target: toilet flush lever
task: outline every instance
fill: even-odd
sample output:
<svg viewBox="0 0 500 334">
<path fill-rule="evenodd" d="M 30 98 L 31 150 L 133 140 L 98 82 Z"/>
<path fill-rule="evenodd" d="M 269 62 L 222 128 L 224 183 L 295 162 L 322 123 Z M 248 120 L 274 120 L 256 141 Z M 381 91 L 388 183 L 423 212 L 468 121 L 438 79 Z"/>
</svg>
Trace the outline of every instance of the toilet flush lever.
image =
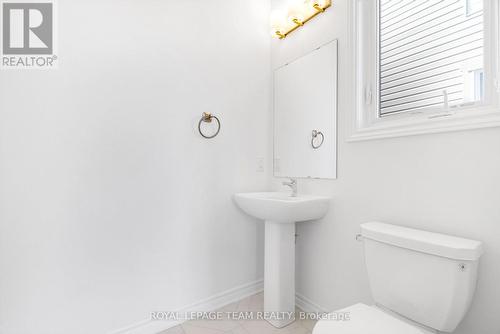
<svg viewBox="0 0 500 334">
<path fill-rule="evenodd" d="M 362 234 L 357 234 L 355 238 L 355 240 L 359 242 L 363 241 L 363 237 Z"/>
</svg>

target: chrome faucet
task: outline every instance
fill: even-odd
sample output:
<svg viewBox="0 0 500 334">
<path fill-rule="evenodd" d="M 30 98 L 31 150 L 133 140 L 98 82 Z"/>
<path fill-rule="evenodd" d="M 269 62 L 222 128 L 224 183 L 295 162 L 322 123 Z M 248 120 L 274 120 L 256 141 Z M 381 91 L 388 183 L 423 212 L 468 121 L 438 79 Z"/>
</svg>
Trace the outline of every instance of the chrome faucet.
<svg viewBox="0 0 500 334">
<path fill-rule="evenodd" d="M 296 179 L 292 178 L 290 178 L 290 182 L 283 182 L 282 184 L 291 188 L 292 192 L 291 197 L 297 197 L 298 192 L 297 181 Z"/>
</svg>

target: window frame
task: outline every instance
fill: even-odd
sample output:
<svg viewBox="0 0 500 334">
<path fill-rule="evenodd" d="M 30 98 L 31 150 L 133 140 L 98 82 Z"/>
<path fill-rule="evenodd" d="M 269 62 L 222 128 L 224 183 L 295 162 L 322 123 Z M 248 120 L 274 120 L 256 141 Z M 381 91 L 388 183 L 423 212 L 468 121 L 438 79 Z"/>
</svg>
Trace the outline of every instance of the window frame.
<svg viewBox="0 0 500 334">
<path fill-rule="evenodd" d="M 380 82 L 379 45 L 379 0 L 354 0 L 352 4 L 354 53 L 354 86 L 356 104 L 349 141 L 354 141 L 453 131 L 500 126 L 500 91 L 499 76 L 500 47 L 499 6 L 496 0 L 484 0 L 485 39 L 484 66 L 484 100 L 446 108 L 438 108 L 422 111 L 380 116 L 379 82 Z"/>
</svg>

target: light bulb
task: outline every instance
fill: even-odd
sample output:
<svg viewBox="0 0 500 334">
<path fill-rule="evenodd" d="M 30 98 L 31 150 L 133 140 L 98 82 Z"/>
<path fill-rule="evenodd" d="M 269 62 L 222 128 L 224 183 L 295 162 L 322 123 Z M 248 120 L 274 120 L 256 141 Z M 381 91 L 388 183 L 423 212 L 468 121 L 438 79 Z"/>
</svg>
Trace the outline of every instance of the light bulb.
<svg viewBox="0 0 500 334">
<path fill-rule="evenodd" d="M 325 8 L 327 5 L 331 4 L 331 0 L 315 0 L 314 2 L 318 4 L 321 8 Z"/>
<path fill-rule="evenodd" d="M 318 11 L 317 10 L 314 6 L 317 5 L 318 0 L 306 0 L 304 3 L 305 12 L 308 17 Z"/>
<path fill-rule="evenodd" d="M 307 8 L 317 11 L 321 9 L 325 9 L 327 6 L 331 4 L 331 0 L 306 0 L 306 4 Z"/>
<path fill-rule="evenodd" d="M 305 4 L 302 2 L 296 2 L 291 6 L 290 7 L 288 13 L 288 17 L 289 21 L 296 23 L 295 21 L 303 22 L 305 19 L 306 15 L 306 11 Z"/>
<path fill-rule="evenodd" d="M 285 12 L 281 10 L 276 10 L 271 13 L 270 20 L 270 24 L 273 30 L 277 31 L 283 29 L 283 28 L 286 24 L 286 18 L 287 16 Z"/>
</svg>

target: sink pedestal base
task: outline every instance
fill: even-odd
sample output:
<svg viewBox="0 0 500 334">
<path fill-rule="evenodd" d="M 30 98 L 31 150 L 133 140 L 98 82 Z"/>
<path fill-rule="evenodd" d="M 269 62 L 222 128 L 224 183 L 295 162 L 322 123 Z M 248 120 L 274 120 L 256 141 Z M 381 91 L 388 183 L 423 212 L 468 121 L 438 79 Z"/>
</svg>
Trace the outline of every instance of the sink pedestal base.
<svg viewBox="0 0 500 334">
<path fill-rule="evenodd" d="M 265 263 L 264 286 L 264 312 L 273 312 L 268 322 L 278 328 L 282 328 L 295 321 L 295 223 L 278 223 L 270 221 L 265 221 Z"/>
</svg>

